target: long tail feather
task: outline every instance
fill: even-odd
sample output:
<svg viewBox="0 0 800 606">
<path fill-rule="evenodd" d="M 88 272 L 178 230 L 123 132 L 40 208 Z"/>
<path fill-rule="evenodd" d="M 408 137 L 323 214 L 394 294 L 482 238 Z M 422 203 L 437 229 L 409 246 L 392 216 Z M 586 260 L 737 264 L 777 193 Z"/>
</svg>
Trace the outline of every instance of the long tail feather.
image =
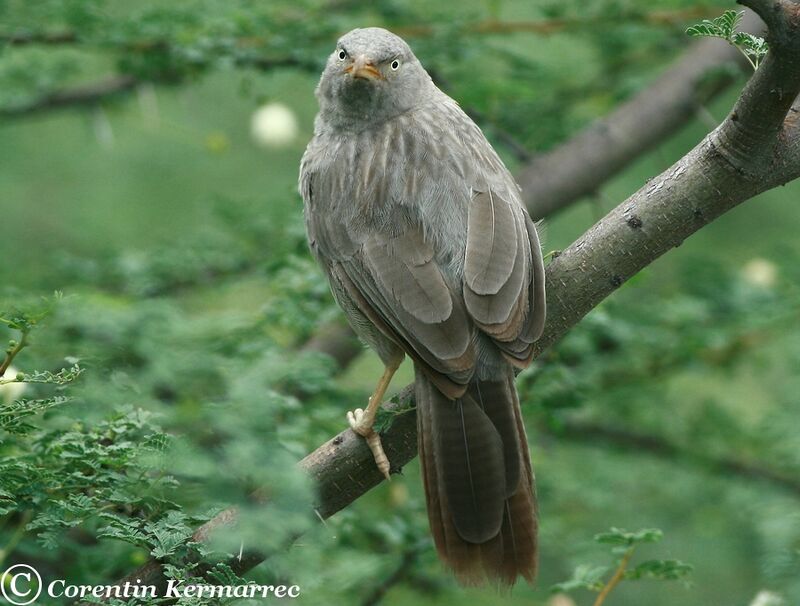
<svg viewBox="0 0 800 606">
<path fill-rule="evenodd" d="M 507 379 L 496 381 L 474 381 L 461 399 L 449 400 L 419 370 L 416 374 L 416 398 L 418 413 L 419 450 L 430 525 L 439 556 L 462 583 L 472 585 L 489 581 L 510 586 L 521 576 L 531 583 L 534 579 L 537 565 L 537 529 L 535 491 L 525 432 L 511 372 Z"/>
</svg>

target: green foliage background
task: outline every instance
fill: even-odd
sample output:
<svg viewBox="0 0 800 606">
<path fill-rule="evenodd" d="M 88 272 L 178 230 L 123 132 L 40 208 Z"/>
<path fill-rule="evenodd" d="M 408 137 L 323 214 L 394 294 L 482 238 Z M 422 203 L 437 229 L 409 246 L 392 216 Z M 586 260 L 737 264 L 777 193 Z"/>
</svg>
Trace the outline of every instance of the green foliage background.
<svg viewBox="0 0 800 606">
<path fill-rule="evenodd" d="M 274 554 L 246 579 L 299 584 L 302 604 L 367 604 L 397 571 L 397 579 L 379 599 L 388 604 L 546 604 L 550 586 L 614 561 L 591 537 L 611 527 L 658 527 L 665 535 L 659 546 L 641 545 L 642 557 L 691 562 L 694 572 L 685 583 L 624 582 L 608 604 L 748 605 L 760 590 L 774 591 L 788 604 L 800 604 L 800 399 L 800 239 L 797 183 L 766 193 L 711 225 L 632 280 L 519 379 L 539 488 L 542 536 L 540 583 L 499 597 L 490 589 L 460 589 L 437 563 L 428 533 L 417 463 L 321 526 L 311 513 L 312 488 L 293 463 L 344 426 L 344 412 L 365 401 L 380 368 L 368 352 L 341 375 L 326 357 L 297 350 L 317 327 L 340 316 L 305 246 L 295 176 L 316 108 L 312 89 L 338 34 L 358 25 L 382 25 L 403 33 L 450 94 L 475 114 L 510 166 L 519 164 L 502 138 L 507 132 L 531 152 L 549 149 L 651 82 L 687 45 L 686 25 L 732 7 L 726 2 L 607 0 L 416 2 L 164 0 L 0 0 L 0 318 L 25 323 L 47 306 L 14 364 L 32 383 L 14 401 L 0 402 L 0 569 L 15 561 L 33 563 L 46 579 L 64 577 L 77 584 L 113 582 L 153 556 L 164 560 L 173 579 L 201 573 L 190 562 L 198 553 L 210 561 L 211 578 L 230 581 L 233 573 L 218 562 L 244 545 Z M 736 91 L 698 111 L 698 119 L 602 188 L 599 194 L 546 221 L 546 249 L 562 249 L 609 209 L 690 149 L 731 106 Z M 297 113 L 301 133 L 285 148 L 259 149 L 250 136 L 250 116 L 265 100 L 285 103 Z M 60 91 L 121 76 L 139 84 L 91 106 L 30 111 Z M 197 525 L 230 504 L 241 508 L 241 524 L 206 546 L 185 542 Z M 551 24 L 510 33 L 496 33 L 498 23 Z M 571 594 L 576 604 L 591 604 L 593 595 L 580 588 Z M 411 375 L 405 367 L 393 384 L 399 389 Z M 83 372 L 52 375 L 77 363 Z M 8 327 L 2 336 L 19 340 L 20 331 Z"/>
</svg>

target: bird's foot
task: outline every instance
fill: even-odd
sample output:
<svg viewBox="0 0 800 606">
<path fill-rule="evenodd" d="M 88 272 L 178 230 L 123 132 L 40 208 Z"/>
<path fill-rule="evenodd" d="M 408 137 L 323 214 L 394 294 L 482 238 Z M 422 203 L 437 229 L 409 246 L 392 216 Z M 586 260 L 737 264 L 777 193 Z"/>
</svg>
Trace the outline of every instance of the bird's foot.
<svg viewBox="0 0 800 606">
<path fill-rule="evenodd" d="M 350 426 L 355 432 L 364 437 L 373 455 L 376 464 L 379 470 L 387 480 L 390 480 L 390 465 L 383 448 L 379 434 L 373 430 L 374 419 L 368 418 L 363 409 L 358 408 L 354 411 L 347 412 L 347 419 Z"/>
</svg>

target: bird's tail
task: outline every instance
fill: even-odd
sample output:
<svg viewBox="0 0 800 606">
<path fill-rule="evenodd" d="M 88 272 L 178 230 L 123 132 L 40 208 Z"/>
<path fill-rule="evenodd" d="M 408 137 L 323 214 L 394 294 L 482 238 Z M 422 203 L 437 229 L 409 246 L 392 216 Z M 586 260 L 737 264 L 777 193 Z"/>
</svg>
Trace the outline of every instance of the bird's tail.
<svg viewBox="0 0 800 606">
<path fill-rule="evenodd" d="M 430 526 L 439 556 L 463 584 L 477 584 L 488 581 L 511 586 L 520 575 L 532 583 L 537 569 L 537 520 L 535 486 L 518 398 L 511 369 L 506 379 L 495 381 L 473 381 L 464 395 L 456 400 L 447 399 L 417 368 L 415 385 L 418 425 L 419 451 Z"/>
</svg>

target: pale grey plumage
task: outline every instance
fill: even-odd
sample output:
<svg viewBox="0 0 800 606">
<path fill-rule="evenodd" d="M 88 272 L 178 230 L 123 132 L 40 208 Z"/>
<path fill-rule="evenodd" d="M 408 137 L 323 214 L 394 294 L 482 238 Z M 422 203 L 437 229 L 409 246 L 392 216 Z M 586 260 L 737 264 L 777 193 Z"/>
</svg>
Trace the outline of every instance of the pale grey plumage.
<svg viewBox="0 0 800 606">
<path fill-rule="evenodd" d="M 357 29 L 342 37 L 328 61 L 316 92 L 320 105 L 314 135 L 302 160 L 300 180 L 310 247 L 330 279 L 334 295 L 360 336 L 387 362 L 401 350 L 415 359 L 420 427 L 420 446 L 431 525 L 440 554 L 462 578 L 474 581 L 482 572 L 510 583 L 520 574 L 530 579 L 534 575 L 536 550 L 533 484 L 513 381 L 512 367 L 529 364 L 532 347 L 544 326 L 544 270 L 536 229 L 523 206 L 516 183 L 482 133 L 456 103 L 437 88 L 404 41 L 384 29 Z M 356 77 L 365 64 L 368 78 Z"/>
</svg>

